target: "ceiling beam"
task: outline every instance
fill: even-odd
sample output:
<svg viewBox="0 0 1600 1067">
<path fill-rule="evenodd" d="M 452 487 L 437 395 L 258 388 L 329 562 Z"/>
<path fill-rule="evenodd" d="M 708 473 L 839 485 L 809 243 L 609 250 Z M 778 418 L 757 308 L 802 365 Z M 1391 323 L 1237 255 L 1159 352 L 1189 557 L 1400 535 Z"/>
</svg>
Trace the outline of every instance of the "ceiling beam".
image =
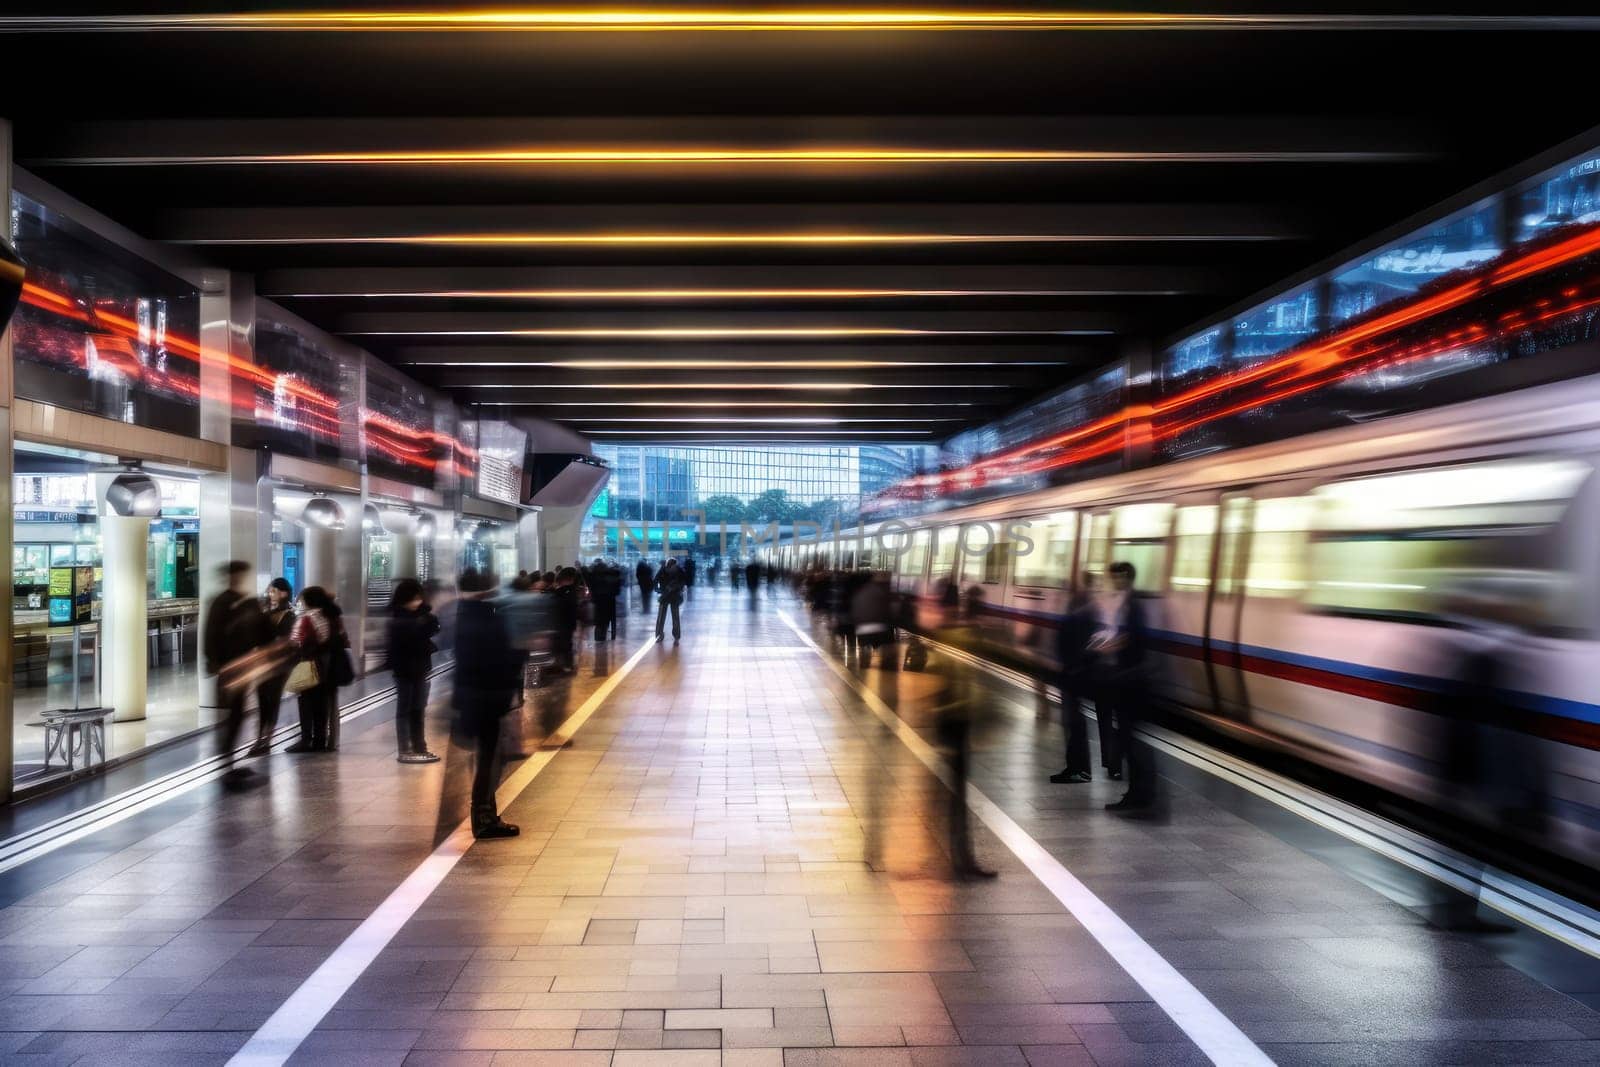
<svg viewBox="0 0 1600 1067">
<path fill-rule="evenodd" d="M 536 340 L 542 337 L 569 342 L 586 336 L 610 342 L 715 341 L 828 340 L 846 341 L 979 336 L 1106 336 L 1120 332 L 1130 324 L 1124 317 L 1089 311 L 976 312 L 860 310 L 798 311 L 654 310 L 629 309 L 597 311 L 550 311 L 366 312 L 334 316 L 326 325 L 332 332 L 353 337 L 444 337 L 501 340 L 512 337 Z"/>
<path fill-rule="evenodd" d="M 667 385 L 675 394 L 688 387 L 716 392 L 718 383 L 725 383 L 749 400 L 766 391 L 791 399 L 799 393 L 816 392 L 838 400 L 852 389 L 862 391 L 861 399 L 869 400 L 885 389 L 911 390 L 927 400 L 939 395 L 948 398 L 960 391 L 972 391 L 982 399 L 999 389 L 1038 388 L 1043 381 L 1059 379 L 1063 374 L 1043 374 L 1032 368 L 952 367 L 933 372 L 923 369 L 888 370 L 864 369 L 749 370 L 745 369 L 710 370 L 664 366 L 657 369 L 604 373 L 582 368 L 413 368 L 422 377 L 440 388 L 469 389 L 484 395 L 498 388 L 525 393 L 539 389 L 606 389 L 614 399 L 637 393 L 640 399 L 652 398 L 652 390 Z"/>
<path fill-rule="evenodd" d="M 949 366 L 961 364 L 990 365 L 1086 366 L 1102 359 L 1105 352 L 1098 346 L 1076 343 L 1031 344 L 1027 343 L 981 344 L 942 342 L 934 346 L 879 343 L 858 351 L 835 344 L 759 344 L 717 345 L 702 352 L 688 345 L 674 345 L 666 349 L 642 349 L 633 345 L 529 344 L 427 345 L 386 348 L 387 361 L 398 367 L 433 368 L 439 367 L 548 365 L 574 361 L 596 362 L 649 360 L 659 362 L 704 358 L 722 361 L 737 360 L 753 363 L 800 363 L 857 358 L 884 363 Z"/>
</svg>

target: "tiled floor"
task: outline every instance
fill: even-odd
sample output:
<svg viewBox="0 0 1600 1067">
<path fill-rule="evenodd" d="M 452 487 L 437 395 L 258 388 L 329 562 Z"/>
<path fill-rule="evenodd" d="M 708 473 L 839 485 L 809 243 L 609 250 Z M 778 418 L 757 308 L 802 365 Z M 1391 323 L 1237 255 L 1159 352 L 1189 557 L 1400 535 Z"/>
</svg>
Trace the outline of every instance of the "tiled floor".
<svg viewBox="0 0 1600 1067">
<path fill-rule="evenodd" d="M 802 1065 L 1203 1063 L 1200 1052 L 1039 882 L 987 832 L 977 847 L 1002 876 L 994 883 L 951 883 L 943 851 L 943 788 L 780 618 L 770 597 L 752 611 L 742 595 L 702 592 L 684 613 L 685 641 L 653 648 L 506 812 L 523 837 L 475 845 L 301 1045 L 294 1062 L 796 1067 Z M 461 816 L 462 759 L 427 768 L 397 766 L 387 723 L 348 733 L 337 757 L 273 756 L 265 783 L 112 850 L 0 913 L 0 1060 L 21 1063 L 218 1063 L 229 1057 L 427 855 Z M 1055 788 L 1041 781 L 1059 752 L 1059 733 L 1023 714 L 985 733 L 974 780 L 1280 1063 L 1594 1062 L 1600 1058 L 1600 1015 L 1525 976 L 1473 939 L 1434 931 L 1415 911 L 1176 781 L 1165 816 L 1128 821 L 1101 811 L 1113 784 Z M 525 717 L 528 749 L 622 665 L 649 633 L 637 618 L 617 647 L 585 651 L 579 674 L 544 691 Z M 913 723 L 921 722 L 918 676 L 867 672 L 860 679 Z"/>
</svg>

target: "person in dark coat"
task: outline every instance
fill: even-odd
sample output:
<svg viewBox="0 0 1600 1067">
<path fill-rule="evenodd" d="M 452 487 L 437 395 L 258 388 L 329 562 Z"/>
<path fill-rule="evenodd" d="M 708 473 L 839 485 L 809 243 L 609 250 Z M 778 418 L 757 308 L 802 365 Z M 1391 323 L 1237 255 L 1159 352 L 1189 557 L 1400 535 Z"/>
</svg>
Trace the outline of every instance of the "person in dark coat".
<svg viewBox="0 0 1600 1067">
<path fill-rule="evenodd" d="M 649 613 L 651 597 L 654 587 L 655 576 L 653 568 L 647 560 L 641 557 L 635 568 L 635 579 L 639 590 L 642 612 Z"/>
<path fill-rule="evenodd" d="M 264 677 L 257 688 L 259 723 L 257 740 L 247 754 L 254 756 L 263 755 L 269 751 L 272 735 L 276 729 L 288 670 L 293 666 L 286 654 L 279 670 L 273 670 Z M 293 594 L 289 583 L 279 576 L 268 585 L 264 610 L 269 642 L 286 648 L 294 626 Z"/>
<path fill-rule="evenodd" d="M 682 564 L 683 585 L 686 597 L 692 597 L 692 589 L 695 583 L 696 567 L 695 560 L 691 557 L 687 557 Z M 673 617 L 676 618 L 676 612 Z"/>
<path fill-rule="evenodd" d="M 299 693 L 300 737 L 284 751 L 295 753 L 331 751 L 336 746 L 330 723 L 334 714 L 333 694 L 336 687 L 332 679 L 332 653 L 337 647 L 337 634 L 329 610 L 333 600 L 321 586 L 308 586 L 299 594 L 302 610 L 293 624 L 291 640 L 297 659 L 311 662 L 317 671 L 317 684 Z"/>
<path fill-rule="evenodd" d="M 1056 635 L 1057 683 L 1061 701 L 1062 724 L 1065 736 L 1065 769 L 1049 778 L 1052 783 L 1084 783 L 1092 780 L 1086 720 L 1081 701 L 1090 694 L 1094 660 L 1089 648 L 1097 628 L 1091 575 L 1082 587 L 1074 587 L 1069 593 L 1067 610 L 1060 620 Z"/>
<path fill-rule="evenodd" d="M 1103 722 L 1109 710 L 1115 717 L 1117 741 L 1128 764 L 1128 790 L 1121 799 L 1107 806 L 1108 810 L 1127 810 L 1151 806 L 1157 797 L 1153 751 L 1135 735 L 1138 726 L 1148 714 L 1147 657 L 1148 635 L 1144 609 L 1134 589 L 1136 573 L 1132 564 L 1120 560 L 1108 568 L 1111 591 L 1101 614 L 1101 629 L 1095 634 L 1090 646 L 1102 658 L 1103 674 L 1097 697 L 1097 710 Z"/>
<path fill-rule="evenodd" d="M 936 686 L 931 696 L 931 710 L 937 739 L 952 772 L 949 788 L 947 827 L 949 853 L 955 879 L 965 881 L 994 878 L 997 872 L 982 865 L 977 857 L 971 832 L 968 802 L 968 785 L 973 735 L 986 727 L 993 712 L 971 669 L 944 655 L 932 657 L 927 669 Z M 935 635 L 941 643 L 971 653 L 977 650 L 976 631 L 968 620 L 944 617 Z"/>
<path fill-rule="evenodd" d="M 203 645 L 207 673 L 221 676 L 231 665 L 238 665 L 269 642 L 268 626 L 259 602 L 249 589 L 251 566 L 243 561 L 232 561 L 221 569 L 227 588 L 212 601 L 203 626 Z M 220 750 L 231 768 L 234 750 L 243 721 L 250 686 L 219 679 L 218 691 L 227 711 L 220 737 Z M 231 783 L 250 773 L 242 769 L 229 769 L 227 779 Z"/>
<path fill-rule="evenodd" d="M 760 582 L 762 568 L 758 561 L 753 558 L 746 564 L 744 570 L 746 582 L 752 603 L 756 600 Z"/>
<path fill-rule="evenodd" d="M 452 704 L 456 713 L 459 736 L 473 744 L 475 755 L 471 800 L 471 823 L 474 836 L 480 839 L 517 836 L 519 828 L 499 818 L 495 798 L 500 776 L 500 740 L 502 719 L 511 709 L 519 661 L 511 645 L 505 622 L 490 599 L 497 585 L 492 575 L 469 570 L 459 580 L 461 596 L 457 607 L 457 640 Z"/>
<path fill-rule="evenodd" d="M 656 591 L 659 597 L 655 636 L 658 641 L 664 640 L 664 629 L 667 614 L 670 608 L 672 620 L 672 634 L 675 642 L 681 637 L 680 609 L 688 583 L 685 569 L 679 565 L 676 558 L 669 556 L 656 576 Z"/>
<path fill-rule="evenodd" d="M 621 576 L 601 558 L 596 558 L 590 571 L 589 586 L 594 625 L 594 638 L 596 642 L 605 641 L 615 627 L 617 612 L 617 599 L 621 592 Z"/>
<path fill-rule="evenodd" d="M 404 579 L 397 583 L 393 593 L 387 632 L 387 654 L 396 689 L 396 708 L 395 719 L 398 761 L 404 763 L 435 763 L 440 759 L 427 748 L 424 721 L 435 636 L 440 632 L 440 625 L 423 596 L 422 586 L 415 579 Z"/>
<path fill-rule="evenodd" d="M 571 673 L 575 668 L 575 648 L 574 639 L 580 619 L 580 602 L 579 573 L 575 567 L 564 568 L 557 574 L 551 591 L 555 598 L 557 609 L 556 654 L 560 670 Z"/>
</svg>

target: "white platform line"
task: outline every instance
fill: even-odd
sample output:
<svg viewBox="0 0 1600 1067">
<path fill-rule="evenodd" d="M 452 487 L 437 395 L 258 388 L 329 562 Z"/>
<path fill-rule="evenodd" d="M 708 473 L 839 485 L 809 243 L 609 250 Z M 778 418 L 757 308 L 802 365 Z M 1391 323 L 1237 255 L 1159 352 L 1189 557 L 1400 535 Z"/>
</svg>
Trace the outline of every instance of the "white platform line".
<svg viewBox="0 0 1600 1067">
<path fill-rule="evenodd" d="M 469 819 L 463 821 L 295 991 L 228 1062 L 232 1065 L 283 1065 L 443 881 L 474 842 Z M 588 720 L 655 644 L 645 643 L 557 728 L 556 732 L 500 786 L 495 799 L 502 810 L 506 809 L 553 759 L 562 745 Z"/>
<path fill-rule="evenodd" d="M 975 786 L 967 784 L 968 806 L 988 827 L 1214 1063 L 1234 1067 L 1271 1064 L 1272 1060 L 1185 978 L 1076 877 Z M 951 772 L 943 757 L 868 688 L 821 648 L 785 611 L 778 615 L 861 699 L 879 720 L 947 787 L 953 785 Z"/>
</svg>

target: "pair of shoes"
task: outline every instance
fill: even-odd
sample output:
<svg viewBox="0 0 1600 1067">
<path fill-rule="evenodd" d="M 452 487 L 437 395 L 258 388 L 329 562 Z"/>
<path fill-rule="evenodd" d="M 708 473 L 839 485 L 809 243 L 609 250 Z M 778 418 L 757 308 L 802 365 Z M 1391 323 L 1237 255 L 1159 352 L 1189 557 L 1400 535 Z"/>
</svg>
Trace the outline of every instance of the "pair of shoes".
<svg viewBox="0 0 1600 1067">
<path fill-rule="evenodd" d="M 439 762 L 440 757 L 425 750 L 419 751 L 402 753 L 397 757 L 399 762 L 409 764 L 426 764 Z"/>
<path fill-rule="evenodd" d="M 1104 809 L 1112 811 L 1137 810 L 1148 808 L 1153 801 L 1148 798 L 1136 797 L 1131 794 L 1127 794 L 1117 801 L 1106 805 Z"/>
<path fill-rule="evenodd" d="M 974 861 L 969 861 L 956 867 L 954 874 L 958 880 L 967 881 L 994 879 L 998 877 L 997 871 L 981 867 Z"/>
<path fill-rule="evenodd" d="M 254 757 L 266 755 L 270 752 L 270 741 L 266 740 L 262 740 L 255 743 L 245 754 L 249 757 Z"/>
<path fill-rule="evenodd" d="M 490 839 L 515 837 L 520 834 L 520 827 L 496 818 L 495 822 L 474 828 L 473 833 L 476 839 Z"/>
<path fill-rule="evenodd" d="M 664 641 L 664 635 L 659 632 L 655 634 L 655 639 L 658 643 Z"/>
<path fill-rule="evenodd" d="M 287 747 L 284 751 L 290 753 L 302 753 L 314 751 L 316 750 L 309 741 L 302 739 Z"/>
<path fill-rule="evenodd" d="M 1108 772 L 1107 778 L 1112 781 L 1123 781 L 1123 775 L 1121 771 L 1113 770 Z"/>
<path fill-rule="evenodd" d="M 1092 777 L 1088 772 L 1066 769 L 1050 776 L 1049 781 L 1056 784 L 1073 784 L 1086 783 L 1092 781 Z"/>
</svg>

